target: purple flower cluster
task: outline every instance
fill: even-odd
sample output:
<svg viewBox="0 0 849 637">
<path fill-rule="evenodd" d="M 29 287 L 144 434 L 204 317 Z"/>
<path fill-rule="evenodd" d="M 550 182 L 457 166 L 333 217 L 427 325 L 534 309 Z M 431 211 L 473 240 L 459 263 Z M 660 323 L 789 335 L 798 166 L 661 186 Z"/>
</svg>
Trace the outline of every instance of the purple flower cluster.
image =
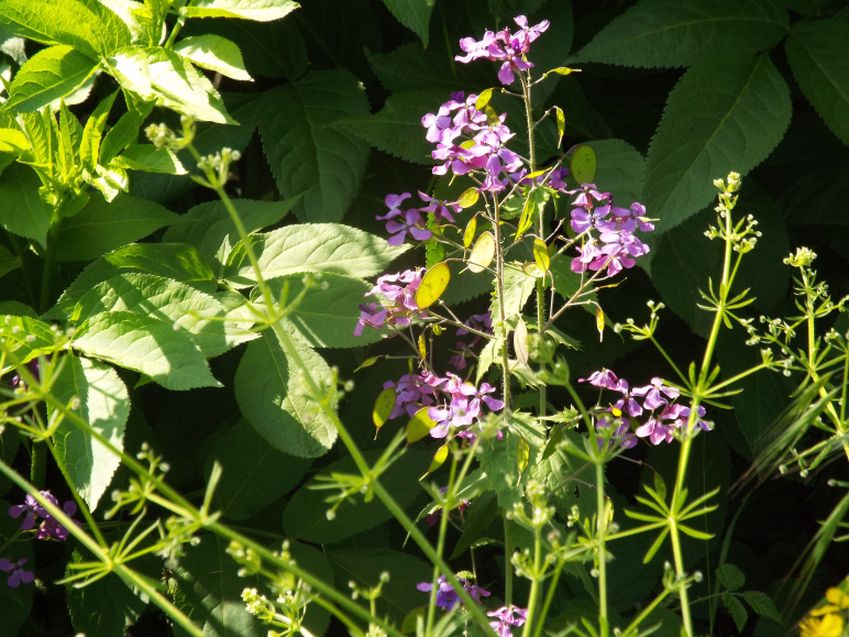
<svg viewBox="0 0 849 637">
<path fill-rule="evenodd" d="M 532 43 L 542 35 L 549 27 L 549 21 L 545 20 L 529 28 L 526 16 L 520 15 L 513 19 L 519 28 L 515 33 L 511 33 L 509 29 L 505 28 L 497 32 L 487 30 L 481 40 L 476 40 L 471 37 L 462 38 L 459 43 L 465 54 L 456 56 L 455 60 L 462 63 L 467 63 L 479 59 L 485 59 L 502 63 L 498 72 L 498 79 L 503 85 L 508 85 L 514 82 L 514 72 L 522 73 L 535 66 L 525 58 Z"/>
<path fill-rule="evenodd" d="M 467 328 L 458 328 L 456 332 L 457 337 L 468 336 L 469 340 L 458 339 L 455 343 L 455 352 L 449 359 L 449 364 L 458 371 L 462 371 L 468 367 L 466 360 L 473 350 L 480 342 L 482 338 L 479 334 L 470 332 Z M 466 326 L 479 332 L 492 333 L 492 323 L 490 314 L 486 312 L 481 314 L 475 314 L 470 316 L 465 323 Z"/>
<path fill-rule="evenodd" d="M 398 417 L 403 413 L 411 416 L 423 407 L 428 407 L 428 416 L 437 423 L 430 431 L 431 438 L 444 439 L 452 429 L 459 429 L 458 436 L 469 437 L 473 435 L 467 428 L 477 423 L 484 414 L 484 406 L 490 411 L 500 411 L 504 406 L 504 402 L 491 395 L 497 389 L 485 381 L 478 387 L 450 372 L 443 377 L 438 376 L 428 371 L 417 374 L 409 374 L 402 376 L 397 382 L 387 381 L 383 388 L 393 387 L 397 393 L 395 403 L 389 419 Z"/>
<path fill-rule="evenodd" d="M 420 199 L 425 205 L 418 208 L 411 208 L 402 209 L 401 205 L 404 201 L 412 196 L 409 192 L 398 194 L 388 194 L 385 199 L 385 203 L 389 211 L 384 215 L 376 216 L 377 220 L 386 222 L 386 229 L 390 236 L 387 242 L 391 245 L 401 245 L 404 241 L 408 232 L 415 241 L 421 241 L 431 238 L 432 232 L 427 227 L 427 215 L 432 214 L 435 221 L 442 219 L 451 223 L 455 222 L 453 214 L 459 212 L 460 208 L 454 203 L 446 203 L 420 192 L 418 194 Z"/>
<path fill-rule="evenodd" d="M 437 591 L 436 606 L 450 612 L 461 601 L 458 594 L 444 576 L 439 576 L 437 580 Z M 457 577 L 471 598 L 480 603 L 481 597 L 487 597 L 491 594 L 489 591 L 473 584 L 461 577 Z M 417 590 L 429 593 L 433 588 L 432 582 L 421 582 L 416 585 Z"/>
<path fill-rule="evenodd" d="M 25 531 L 35 528 L 37 522 L 41 519 L 36 536 L 38 540 L 54 539 L 60 541 L 65 541 L 69 534 L 68 530 L 49 514 L 47 510 L 38 503 L 33 496 L 27 494 L 23 503 L 9 507 L 8 514 L 15 519 L 25 515 L 20 528 Z M 67 501 L 62 506 L 62 510 L 71 517 L 77 510 L 76 504 L 72 501 Z M 58 507 L 60 503 L 50 491 L 41 491 L 41 495 Z"/>
<path fill-rule="evenodd" d="M 585 235 L 582 245 L 578 249 L 579 255 L 572 260 L 571 268 L 574 273 L 606 271 L 607 276 L 614 276 L 622 270 L 635 266 L 635 258 L 649 253 L 649 247 L 637 237 L 636 232 L 651 232 L 655 227 L 647 217 L 644 205 L 634 201 L 628 209 L 614 206 L 610 192 L 599 192 L 594 184 L 584 184 L 579 188 L 567 192 L 576 195 L 572 202 L 575 207 L 571 210 L 571 227 L 579 235 Z"/>
<path fill-rule="evenodd" d="M 29 584 L 34 581 L 34 575 L 33 571 L 26 570 L 24 567 L 28 560 L 25 558 L 21 558 L 14 561 L 6 558 L 0 558 L 0 572 L 8 573 L 7 584 L 9 587 L 14 589 L 19 587 L 21 583 Z"/>
<path fill-rule="evenodd" d="M 523 625 L 527 618 L 527 614 L 528 610 L 512 605 L 508 605 L 486 614 L 497 619 L 489 623 L 499 637 L 512 637 L 512 627 L 518 627 Z"/>
<path fill-rule="evenodd" d="M 450 100 L 441 105 L 437 113 L 427 113 L 420 121 L 427 130 L 426 139 L 437 146 L 430 155 L 442 164 L 433 167 L 432 172 L 437 175 L 446 175 L 449 171 L 454 175 L 465 175 L 474 171 L 482 171 L 480 190 L 484 191 L 497 192 L 506 188 L 511 182 L 520 179 L 526 172 L 521 158 L 505 145 L 515 134 L 503 123 L 507 115 L 502 114 L 493 122 L 475 106 L 478 95 L 472 94 L 467 97 L 461 92 L 451 94 Z"/>
<path fill-rule="evenodd" d="M 658 445 L 662 442 L 670 443 L 674 440 L 676 431 L 686 430 L 691 408 L 676 402 L 680 395 L 678 390 L 663 383 L 662 379 L 656 377 L 652 379 L 649 385 L 631 388 L 627 380 L 618 378 L 614 372 L 608 369 L 603 369 L 593 373 L 587 378 L 577 379 L 596 387 L 618 393 L 620 397 L 607 408 L 606 412 L 613 417 L 600 417 L 596 426 L 603 431 L 616 426 L 612 436 L 625 448 L 633 448 L 637 443 L 637 438 L 646 438 L 654 445 Z M 704 420 L 705 408 L 699 405 L 697 415 L 696 426 L 705 431 L 712 431 L 712 424 Z M 645 419 L 631 434 L 631 421 L 638 419 Z"/>
<path fill-rule="evenodd" d="M 417 304 L 415 298 L 424 271 L 423 267 L 398 273 L 386 275 L 378 278 L 377 283 L 366 295 L 378 297 L 379 302 L 360 305 L 360 316 L 353 332 L 355 336 L 360 336 L 365 326 L 380 328 L 385 324 L 394 327 L 406 327 L 410 325 L 413 319 L 421 315 L 422 311 Z"/>
</svg>

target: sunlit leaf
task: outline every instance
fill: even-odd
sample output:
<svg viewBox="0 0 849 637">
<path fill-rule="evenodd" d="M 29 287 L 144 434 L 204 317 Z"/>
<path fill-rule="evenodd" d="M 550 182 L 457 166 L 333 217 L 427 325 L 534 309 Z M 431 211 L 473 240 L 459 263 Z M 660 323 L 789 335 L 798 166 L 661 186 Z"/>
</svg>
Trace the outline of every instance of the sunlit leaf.
<svg viewBox="0 0 849 637">
<path fill-rule="evenodd" d="M 421 407 L 412 417 L 408 423 L 405 430 L 407 443 L 413 443 L 418 441 L 429 435 L 431 429 L 436 426 L 436 422 L 428 415 L 429 407 Z"/>
<path fill-rule="evenodd" d="M 429 307 L 439 299 L 447 287 L 451 277 L 450 270 L 447 264 L 443 262 L 435 265 L 426 271 L 416 292 L 415 300 L 418 307 L 424 309 Z"/>
<path fill-rule="evenodd" d="M 394 407 L 396 399 L 396 392 L 394 387 L 387 387 L 379 393 L 375 401 L 372 411 L 372 420 L 375 426 L 379 430 L 387 422 Z"/>
</svg>

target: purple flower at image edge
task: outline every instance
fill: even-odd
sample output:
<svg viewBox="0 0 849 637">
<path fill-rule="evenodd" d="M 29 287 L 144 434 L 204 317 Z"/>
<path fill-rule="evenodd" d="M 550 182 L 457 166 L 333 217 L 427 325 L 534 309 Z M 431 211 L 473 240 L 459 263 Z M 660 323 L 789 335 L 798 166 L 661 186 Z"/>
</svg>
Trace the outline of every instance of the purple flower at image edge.
<svg viewBox="0 0 849 637">
<path fill-rule="evenodd" d="M 8 515 L 15 520 L 24 515 L 20 530 L 27 531 L 35 528 L 37 522 L 41 518 L 36 537 L 40 540 L 54 539 L 65 542 L 69 535 L 68 530 L 49 514 L 47 510 L 38 503 L 33 496 L 27 494 L 22 504 L 9 506 Z M 62 510 L 69 516 L 75 515 L 77 509 L 76 504 L 69 500 L 62 503 Z M 49 491 L 41 491 L 42 496 L 58 507 L 59 503 L 55 496 Z"/>
<path fill-rule="evenodd" d="M 21 583 L 28 584 L 34 582 L 34 572 L 24 569 L 24 567 L 28 561 L 26 558 L 21 558 L 15 561 L 5 558 L 0 558 L 0 572 L 8 573 L 7 584 L 9 587 L 14 589 L 19 587 Z"/>
</svg>

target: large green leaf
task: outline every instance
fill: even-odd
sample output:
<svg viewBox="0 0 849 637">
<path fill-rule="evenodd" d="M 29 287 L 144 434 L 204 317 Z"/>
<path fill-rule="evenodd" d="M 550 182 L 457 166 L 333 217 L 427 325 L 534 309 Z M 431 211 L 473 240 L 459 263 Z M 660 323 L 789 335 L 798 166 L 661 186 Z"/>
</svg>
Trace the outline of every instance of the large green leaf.
<svg viewBox="0 0 849 637">
<path fill-rule="evenodd" d="M 55 397 L 66 404 L 75 396 L 79 401 L 79 408 L 76 413 L 118 450 L 123 450 L 124 429 L 130 410 L 129 395 L 125 386 L 114 369 L 105 364 L 82 357 L 66 356 L 60 376 L 55 379 L 52 390 Z M 115 472 L 120 465 L 120 458 L 88 433 L 66 419 L 62 420 L 53 438 L 55 451 L 58 459 L 66 468 L 67 476 L 91 510 L 95 509 L 101 497 L 107 489 Z M 54 410 L 52 418 L 59 418 L 60 414 Z"/>
<path fill-rule="evenodd" d="M 658 232 L 667 231 L 710 203 L 714 196 L 713 179 L 726 176 L 732 170 L 744 174 L 765 159 L 781 139 L 789 123 L 791 112 L 789 88 L 767 56 L 732 61 L 712 60 L 691 68 L 676 85 L 668 98 L 663 117 L 652 141 L 648 156 L 644 200 L 649 216 L 659 218 Z"/>
<path fill-rule="evenodd" d="M 4 106 L 19 111 L 35 111 L 57 100 L 73 93 L 85 83 L 97 67 L 97 63 L 90 58 L 68 45 L 57 45 L 39 51 L 23 65 L 13 79 L 9 91 L 9 97 Z"/>
<path fill-rule="evenodd" d="M 213 376 L 201 351 L 187 332 L 175 330 L 170 323 L 127 312 L 106 312 L 91 316 L 72 341 L 73 347 L 89 356 L 108 361 L 116 365 L 141 372 L 165 388 L 173 390 L 186 390 L 201 387 L 216 387 L 221 385 Z"/>
<path fill-rule="evenodd" d="M 194 0 L 180 9 L 181 14 L 188 17 L 205 18 L 237 18 L 263 22 L 281 19 L 300 5 L 292 0 Z"/>
<path fill-rule="evenodd" d="M 280 498 L 297 484 L 312 464 L 310 460 L 293 457 L 274 448 L 245 421 L 241 419 L 238 423 L 215 440 L 209 448 L 206 463 L 207 477 L 211 471 L 213 462 L 219 462 L 223 471 L 215 492 L 215 505 L 228 519 L 241 520 L 250 518 L 269 504 Z"/>
<path fill-rule="evenodd" d="M 76 0 L 51 0 L 51 2 L 33 2 L 29 0 L 3 0 L 0 4 L 0 25 L 6 25 L 17 35 L 47 44 L 67 44 L 95 59 L 101 54 L 107 54 L 120 47 L 130 44 L 131 38 L 129 30 L 119 17 L 98 1 Z"/>
<path fill-rule="evenodd" d="M 251 77 L 245 70 L 241 52 L 236 44 L 229 40 L 220 36 L 212 34 L 203 34 L 182 39 L 174 48 L 177 53 L 196 65 L 236 80 L 252 81 Z"/>
<path fill-rule="evenodd" d="M 28 316 L 11 315 L 7 314 L 0 316 L 0 334 L 5 352 L 13 353 L 17 363 L 23 364 L 41 355 L 51 353 L 60 348 L 62 339 L 51 328 L 50 324 Z M 4 373 L 14 368 L 9 358 L 3 359 L 4 367 L 0 368 L 0 373 Z"/>
<path fill-rule="evenodd" d="M 322 412 L 320 406 L 308 393 L 306 381 L 292 358 L 293 354 L 299 356 L 309 370 L 312 378 L 321 387 L 334 391 L 332 372 L 323 358 L 299 340 L 295 343 L 293 352 L 284 352 L 281 345 L 272 333 L 266 332 L 261 338 L 249 344 L 239 364 L 235 378 L 235 395 L 243 416 L 270 445 L 286 453 L 303 458 L 317 457 L 327 452 L 336 440 L 337 432 L 331 421 Z"/>
<path fill-rule="evenodd" d="M 429 39 L 429 26 L 431 14 L 436 0 L 383 0 L 385 5 L 398 21 L 418 35 L 422 42 L 424 47 L 427 48 Z"/>
<path fill-rule="evenodd" d="M 581 61 L 600 62 L 640 67 L 677 67 L 690 65 L 721 52 L 725 54 L 744 55 L 767 49 L 785 35 L 788 23 L 787 12 L 782 4 L 771 0 L 689 0 L 683 3 L 672 0 L 640 0 L 599 32 L 578 54 Z"/>
<path fill-rule="evenodd" d="M 144 100 L 154 100 L 158 104 L 198 120 L 229 124 L 237 123 L 228 115 L 220 95 L 209 80 L 174 52 L 158 47 L 129 46 L 115 52 L 108 60 L 108 67 L 123 88 L 132 91 Z"/>
<path fill-rule="evenodd" d="M 440 103 L 444 102 L 450 92 L 458 90 L 470 91 L 487 86 L 493 80 L 482 65 L 462 65 L 452 64 L 442 56 L 430 50 L 426 52 L 418 42 L 401 45 L 392 51 L 385 53 L 366 51 L 366 55 L 373 70 L 384 87 L 393 92 L 420 91 L 424 88 L 441 90 L 445 93 L 440 100 L 431 104 L 421 104 L 422 112 L 436 111 Z"/>
<path fill-rule="evenodd" d="M 114 249 L 142 238 L 181 218 L 159 204 L 127 194 L 121 193 L 112 202 L 108 202 L 98 195 L 94 195 L 82 211 L 73 217 L 65 220 L 58 235 L 59 239 L 56 250 L 56 260 L 61 261 L 87 261 L 92 260 Z"/>
<path fill-rule="evenodd" d="M 264 277 L 271 278 L 304 272 L 325 272 L 357 277 L 369 277 L 380 273 L 398 256 L 406 251 L 410 246 L 391 246 L 383 239 L 355 228 L 339 224 L 301 224 L 284 227 L 258 236 L 253 248 L 259 253 L 258 261 Z M 256 280 L 253 270 L 248 264 L 243 250 L 236 250 L 231 256 L 231 262 L 228 267 L 229 280 L 240 287 L 246 287 Z"/>
<path fill-rule="evenodd" d="M 355 76 L 344 70 L 314 72 L 295 82 L 267 92 L 259 109 L 259 129 L 264 149 L 279 189 L 286 198 L 305 192 L 302 202 L 294 210 L 302 221 L 337 221 L 341 219 L 360 187 L 369 150 L 368 144 L 333 127 L 342 118 L 368 115 L 368 105 L 363 88 Z"/>
<path fill-rule="evenodd" d="M 0 181 L 0 200 L 4 204 L 0 208 L 0 223 L 6 229 L 14 234 L 35 240 L 42 245 L 46 245 L 46 239 L 51 220 L 50 210 L 43 203 L 38 192 L 41 182 L 31 169 L 21 164 L 14 164 L 3 171 Z"/>
<path fill-rule="evenodd" d="M 849 145 L 849 20 L 828 19 L 805 22 L 795 25 L 786 45 L 786 51 L 794 76 L 806 97 L 829 127 L 845 144 Z"/>
<path fill-rule="evenodd" d="M 618 205 L 626 207 L 632 202 L 641 200 L 645 175 L 645 161 L 640 153 L 628 143 L 618 139 L 609 139 L 592 141 L 587 143 L 596 153 L 597 167 L 594 181 L 602 191 L 610 191 Z"/>
<path fill-rule="evenodd" d="M 0 244 L 0 277 L 4 276 L 4 275 L 21 267 L 22 262 L 21 258 L 14 255 L 6 248 Z"/>
<path fill-rule="evenodd" d="M 430 154 L 434 147 L 425 138 L 425 131 L 421 124 L 421 117 L 424 109 L 433 108 L 446 98 L 442 91 L 412 91 L 414 92 L 396 93 L 388 98 L 382 110 L 371 116 L 344 119 L 337 123 L 335 127 L 363 139 L 376 148 L 410 162 L 431 165 L 433 161 Z"/>
</svg>

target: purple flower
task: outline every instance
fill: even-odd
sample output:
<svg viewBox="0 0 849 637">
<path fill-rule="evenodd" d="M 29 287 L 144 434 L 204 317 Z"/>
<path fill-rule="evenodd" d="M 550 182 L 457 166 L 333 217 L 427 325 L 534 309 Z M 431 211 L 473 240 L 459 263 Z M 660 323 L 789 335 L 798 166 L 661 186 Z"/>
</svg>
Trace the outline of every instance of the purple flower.
<svg viewBox="0 0 849 637">
<path fill-rule="evenodd" d="M 436 606 L 450 612 L 460 601 L 459 596 L 451 584 L 447 582 L 445 576 L 439 576 L 437 580 L 437 589 Z M 475 601 L 480 602 L 480 598 L 489 596 L 490 592 L 469 582 L 463 578 L 459 577 L 457 578 L 465 590 Z M 429 582 L 421 582 L 416 585 L 417 590 L 424 592 L 431 592 L 433 585 Z"/>
<path fill-rule="evenodd" d="M 674 388 L 665 386 L 659 377 L 655 377 L 651 379 L 650 385 L 634 388 L 631 393 L 636 396 L 644 396 L 644 405 L 646 409 L 653 410 L 663 405 L 667 405 L 669 400 L 673 400 L 679 397 L 679 391 Z"/>
<path fill-rule="evenodd" d="M 376 296 L 380 302 L 360 305 L 361 312 L 353 333 L 357 336 L 361 335 L 365 326 L 378 328 L 386 324 L 396 328 L 409 326 L 413 319 L 422 315 L 422 311 L 418 306 L 415 299 L 416 293 L 420 284 L 424 269 L 420 268 L 395 274 L 385 275 L 378 278 L 377 283 L 367 294 L 367 296 Z"/>
<path fill-rule="evenodd" d="M 410 192 L 401 194 L 388 194 L 384 200 L 389 210 L 385 215 L 375 217 L 378 220 L 386 222 L 386 230 L 390 233 L 389 244 L 396 246 L 403 243 L 407 233 L 419 241 L 429 239 L 433 234 L 424 226 L 425 222 L 420 211 L 414 208 L 403 210 L 399 207 L 403 201 L 410 197 Z"/>
<path fill-rule="evenodd" d="M 15 519 L 25 515 L 20 530 L 33 530 L 39 518 L 43 519 L 37 531 L 37 540 L 53 539 L 65 541 L 69 534 L 68 530 L 50 515 L 48 511 L 37 502 L 33 496 L 27 494 L 22 504 L 9 506 L 8 514 Z M 77 508 L 75 503 L 69 500 L 63 503 L 62 508 L 66 514 L 70 516 L 76 513 Z M 59 502 L 51 492 L 46 490 L 39 493 L 58 508 Z"/>
<path fill-rule="evenodd" d="M 579 378 L 577 382 L 587 382 L 592 385 L 600 388 L 618 391 L 620 380 L 613 371 L 603 367 L 602 369 L 594 372 L 587 378 Z"/>
<path fill-rule="evenodd" d="M 606 418 L 599 418 L 596 423 L 596 427 L 604 436 L 608 436 L 619 445 L 626 449 L 631 449 L 637 445 L 637 438 L 634 434 L 630 432 L 630 423 L 622 420 L 617 420 L 612 422 Z M 597 442 L 600 450 L 605 443 L 605 438 L 599 438 Z M 614 431 L 609 433 L 615 422 L 618 422 Z"/>
<path fill-rule="evenodd" d="M 527 617 L 527 610 L 513 605 L 509 605 L 487 613 L 488 616 L 496 618 L 495 620 L 489 623 L 499 637 L 512 637 L 512 627 L 522 626 L 525 622 Z"/>
<path fill-rule="evenodd" d="M 9 507 L 8 512 L 9 516 L 16 519 L 25 513 L 24 519 L 20 528 L 22 530 L 30 530 L 35 527 L 36 521 L 45 511 L 32 495 L 27 494 L 23 504 L 13 505 Z M 46 493 L 42 491 L 42 496 Z"/>
<path fill-rule="evenodd" d="M 48 515 L 40 525 L 37 534 L 37 539 L 41 540 L 52 539 L 60 541 L 66 541 L 69 535 L 68 529 L 62 525 L 54 518 Z M 72 501 L 67 501 L 63 503 L 62 508 L 66 515 L 73 516 L 77 510 L 76 504 Z"/>
<path fill-rule="evenodd" d="M 514 72 L 523 72 L 535 66 L 525 58 L 531 45 L 549 26 L 549 22 L 545 20 L 529 28 L 526 16 L 520 15 L 513 19 L 519 28 L 514 34 L 507 28 L 498 32 L 486 31 L 482 39 L 477 41 L 470 37 L 462 38 L 459 43 L 465 54 L 456 56 L 455 60 L 462 63 L 466 63 L 479 59 L 502 62 L 498 72 L 498 77 L 502 84 L 509 85 L 514 81 Z"/>
<path fill-rule="evenodd" d="M 0 570 L 4 573 L 9 573 L 7 580 L 7 585 L 14 589 L 19 587 L 21 583 L 28 584 L 34 582 L 34 573 L 23 568 L 28 561 L 25 557 L 14 561 L 7 558 L 0 558 Z"/>
</svg>

